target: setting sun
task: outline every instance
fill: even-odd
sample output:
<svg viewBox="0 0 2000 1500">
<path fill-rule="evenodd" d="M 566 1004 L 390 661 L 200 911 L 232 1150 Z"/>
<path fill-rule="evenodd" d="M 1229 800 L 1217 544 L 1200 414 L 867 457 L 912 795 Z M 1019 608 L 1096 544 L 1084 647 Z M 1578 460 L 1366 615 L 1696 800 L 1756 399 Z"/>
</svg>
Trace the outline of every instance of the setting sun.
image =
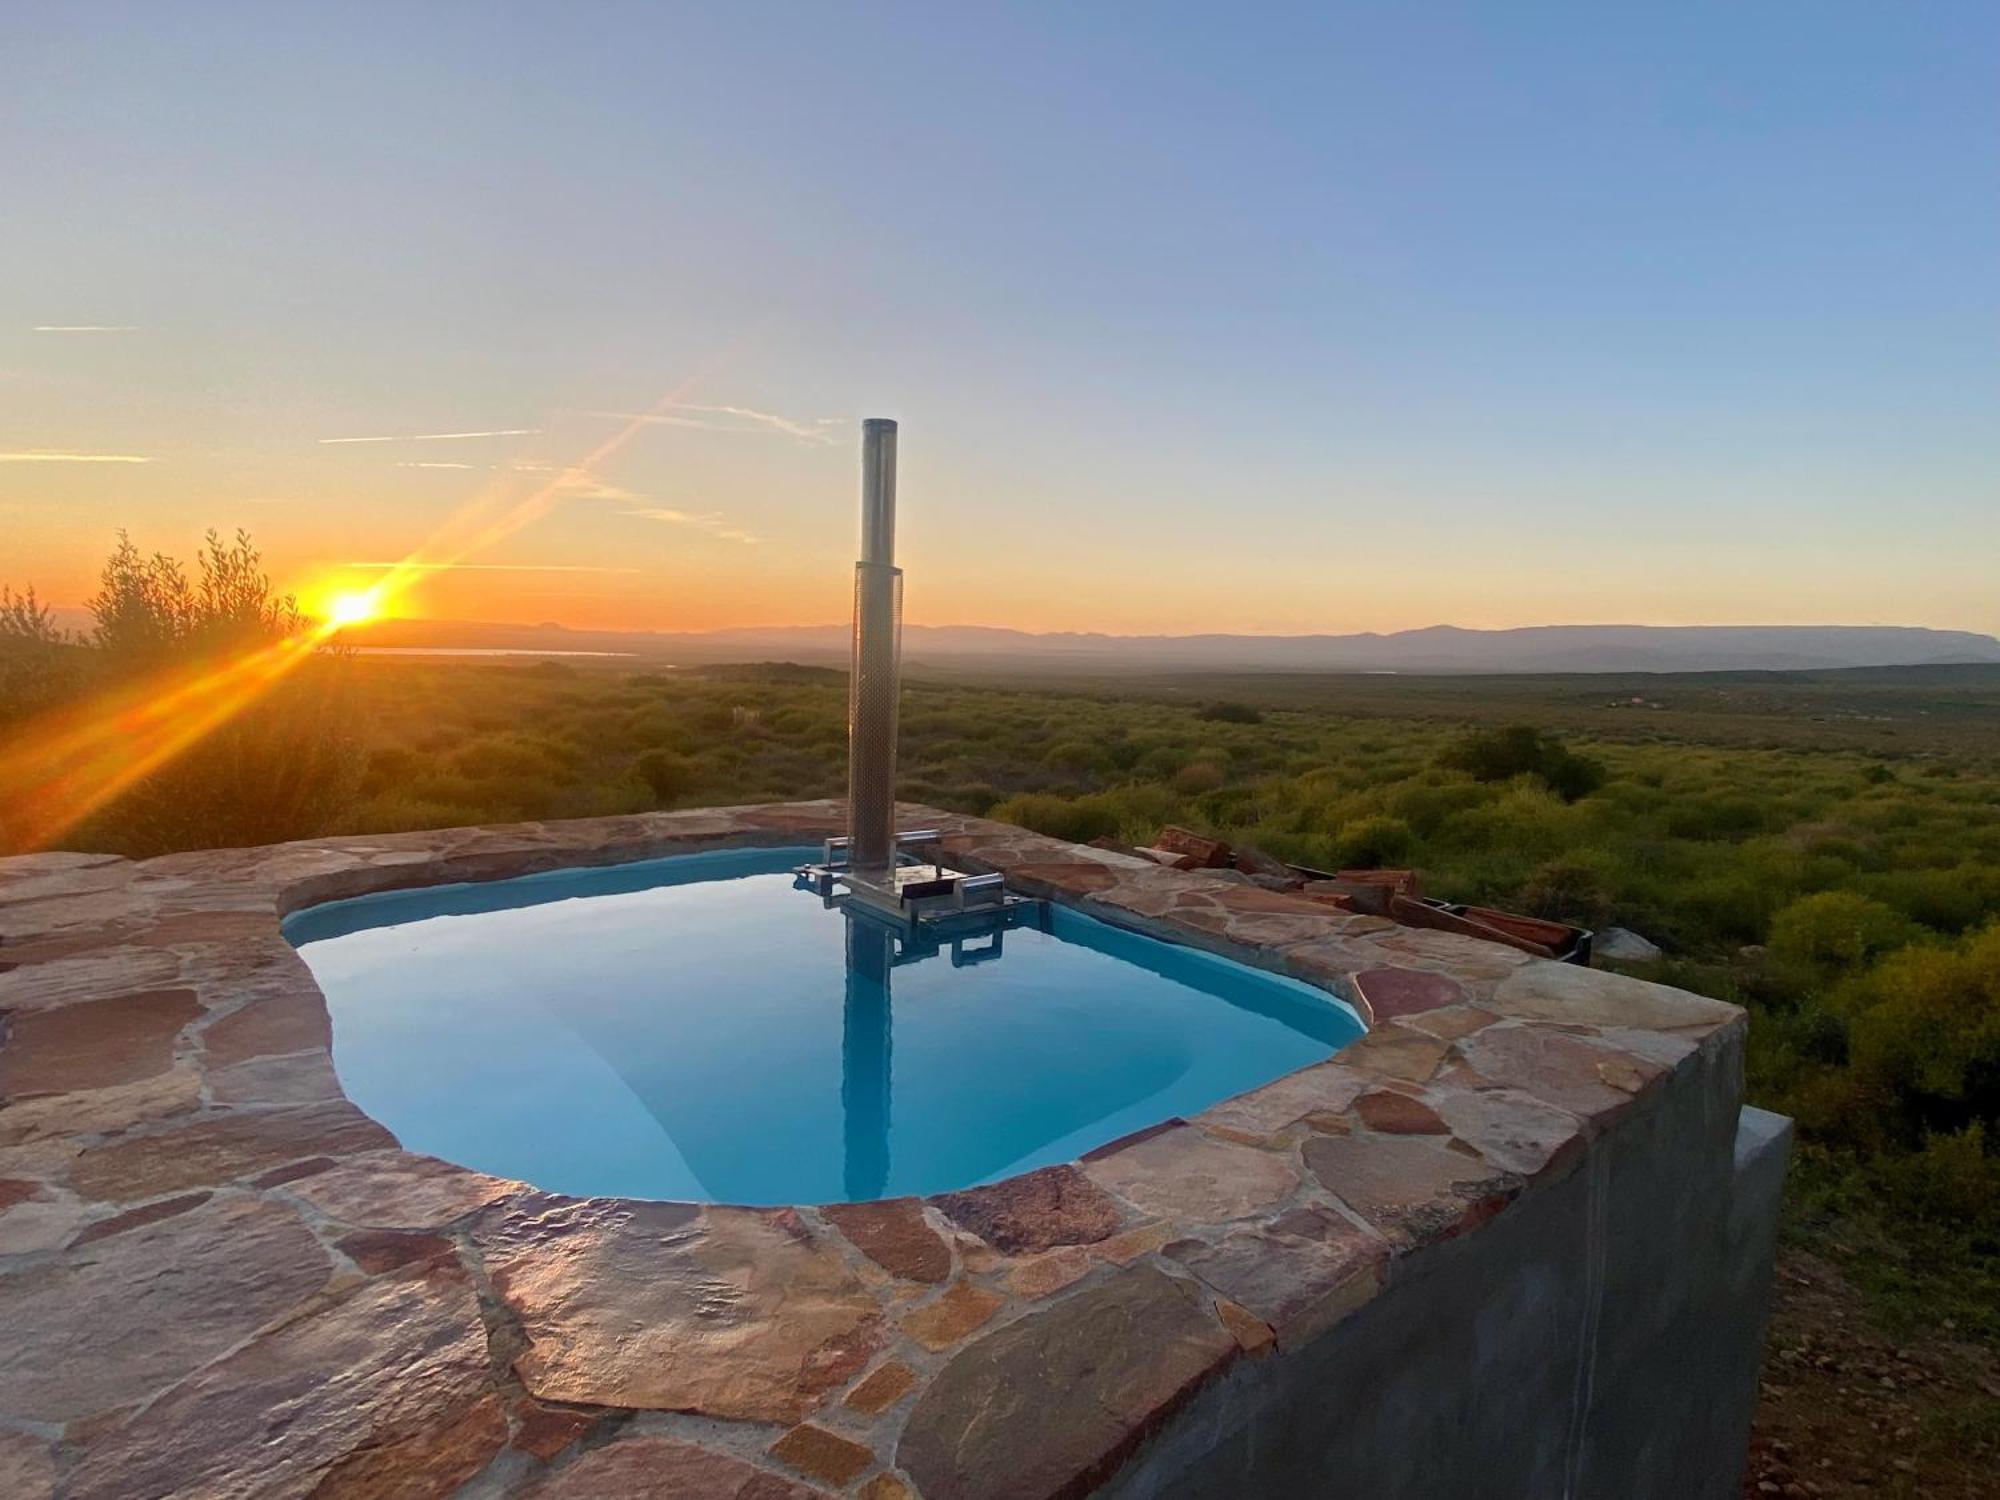
<svg viewBox="0 0 2000 1500">
<path fill-rule="evenodd" d="M 328 619 L 333 626 L 342 627 L 365 623 L 379 616 L 381 605 L 374 591 L 356 591 L 337 594 L 331 599 L 328 609 Z"/>
</svg>

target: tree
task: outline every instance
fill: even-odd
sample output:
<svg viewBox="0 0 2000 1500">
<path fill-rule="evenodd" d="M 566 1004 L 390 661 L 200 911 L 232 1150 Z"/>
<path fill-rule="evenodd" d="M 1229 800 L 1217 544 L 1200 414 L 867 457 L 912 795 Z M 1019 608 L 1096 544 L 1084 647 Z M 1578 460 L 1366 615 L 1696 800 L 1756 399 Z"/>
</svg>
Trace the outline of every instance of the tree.
<svg viewBox="0 0 2000 1500">
<path fill-rule="evenodd" d="M 145 556 L 121 530 L 90 605 L 96 626 L 85 643 L 66 638 L 33 593 L 0 592 L 0 709 L 27 720 L 23 735 L 35 734 L 35 714 L 63 704 L 84 712 L 100 702 L 107 714 L 134 702 L 171 703 L 176 690 L 201 680 L 244 696 L 233 712 L 62 836 L 69 847 L 145 855 L 212 845 L 261 843 L 311 836 L 337 825 L 358 788 L 362 763 L 353 725 L 347 653 L 301 644 L 301 658 L 282 673 L 229 675 L 263 648 L 301 635 L 310 625 L 291 596 L 274 591 L 249 534 L 238 530 L 230 542 L 209 531 L 192 577 L 178 561 L 162 553 Z M 17 663 L 32 658 L 43 667 L 32 681 Z"/>
</svg>

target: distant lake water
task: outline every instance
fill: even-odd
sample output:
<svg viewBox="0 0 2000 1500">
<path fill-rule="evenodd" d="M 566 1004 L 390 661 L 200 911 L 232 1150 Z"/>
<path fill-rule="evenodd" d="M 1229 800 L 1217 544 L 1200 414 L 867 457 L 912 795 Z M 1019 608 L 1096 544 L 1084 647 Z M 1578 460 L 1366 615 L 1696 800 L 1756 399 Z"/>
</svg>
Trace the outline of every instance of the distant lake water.
<svg viewBox="0 0 2000 1500">
<path fill-rule="evenodd" d="M 622 658 L 636 655 L 631 652 L 587 650 L 549 650 L 525 648 L 479 648 L 358 646 L 353 649 L 359 654 L 419 656 L 492 657 L 563 657 Z M 674 664 L 661 663 L 663 667 L 671 668 Z"/>
</svg>

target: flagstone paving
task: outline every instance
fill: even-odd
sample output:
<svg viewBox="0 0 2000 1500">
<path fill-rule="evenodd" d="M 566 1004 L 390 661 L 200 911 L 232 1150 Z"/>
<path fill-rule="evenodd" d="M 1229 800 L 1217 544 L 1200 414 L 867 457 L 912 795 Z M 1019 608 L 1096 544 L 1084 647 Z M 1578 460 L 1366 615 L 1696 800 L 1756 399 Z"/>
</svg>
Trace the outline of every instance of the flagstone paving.
<svg viewBox="0 0 2000 1500">
<path fill-rule="evenodd" d="M 1649 1103 L 1678 1070 L 1736 1060 L 1742 1013 L 1719 1003 L 1307 901 L 925 808 L 907 816 L 945 831 L 943 858 L 1124 925 L 1308 980 L 1351 1004 L 1375 1030 L 1331 1061 L 1050 1169 L 932 1199 L 768 1210 L 562 1197 L 411 1154 L 338 1092 L 324 1000 L 277 925 L 286 912 L 345 895 L 734 846 L 807 843 L 842 828 L 839 804 L 824 802 L 359 838 L 131 861 L 63 853 L 0 860 L 0 1493 L 15 1496 L 712 1496 L 738 1500 L 1023 1500 L 1087 1494 L 1237 1360 L 1283 1357 L 1355 1313 L 1427 1254 L 1571 1172 L 1597 1137 Z"/>
</svg>

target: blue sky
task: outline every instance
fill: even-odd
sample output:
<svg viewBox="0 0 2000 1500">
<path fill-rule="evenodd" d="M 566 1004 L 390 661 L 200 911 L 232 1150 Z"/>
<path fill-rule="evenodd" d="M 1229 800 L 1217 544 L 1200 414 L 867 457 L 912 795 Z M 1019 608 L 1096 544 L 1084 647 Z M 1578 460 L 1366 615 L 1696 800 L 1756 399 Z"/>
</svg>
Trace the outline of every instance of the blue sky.
<svg viewBox="0 0 2000 1500">
<path fill-rule="evenodd" d="M 858 417 L 901 418 L 911 618 L 1047 628 L 1337 630 L 1452 623 L 1882 621 L 2000 630 L 2000 6 L 1851 4 L 1196 7 L 1149 6 L 47 5 L 0 2 L 0 464 L 0 578 L 73 602 L 120 524 L 145 545 L 185 551 L 204 526 L 252 526 L 282 577 L 310 591 L 368 580 L 352 565 L 420 554 L 443 562 L 401 604 L 412 612 L 664 627 L 838 619 L 845 611 Z M 663 417 L 571 475 L 620 426 L 607 412 Z"/>
</svg>

